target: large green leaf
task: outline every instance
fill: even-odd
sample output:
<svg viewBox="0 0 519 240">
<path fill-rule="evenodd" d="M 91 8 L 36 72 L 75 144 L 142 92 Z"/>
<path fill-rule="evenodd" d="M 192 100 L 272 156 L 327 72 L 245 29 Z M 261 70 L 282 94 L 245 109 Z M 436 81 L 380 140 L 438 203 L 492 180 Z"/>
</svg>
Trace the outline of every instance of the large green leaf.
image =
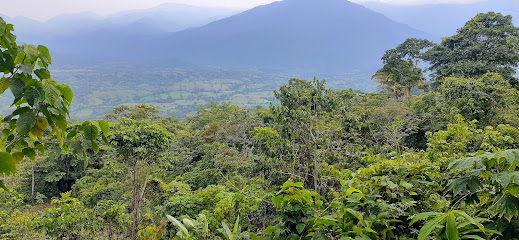
<svg viewBox="0 0 519 240">
<path fill-rule="evenodd" d="M 42 45 L 39 45 L 37 48 L 40 53 L 47 59 L 49 64 L 52 64 L 52 61 L 51 56 L 49 52 L 48 48 Z"/>
<path fill-rule="evenodd" d="M 454 180 L 450 183 L 448 184 L 447 189 L 448 191 L 452 190 L 455 195 L 462 194 L 471 193 L 473 194 L 477 192 L 482 186 L 481 182 L 479 181 L 478 177 L 479 173 L 483 170 L 475 170 L 470 172 L 463 177 Z"/>
<path fill-rule="evenodd" d="M 34 70 L 34 72 L 39 79 L 41 80 L 45 79 L 49 79 L 51 76 L 49 70 L 45 68 L 40 68 L 42 69 L 38 69 Z"/>
<path fill-rule="evenodd" d="M 19 108 L 14 111 L 13 110 L 12 116 L 14 116 L 21 115 L 25 113 L 32 112 L 32 109 L 29 107 L 22 107 L 20 108 Z"/>
<path fill-rule="evenodd" d="M 38 59 L 39 55 L 38 49 L 33 45 L 24 44 L 23 49 L 23 50 L 25 53 L 25 57 L 24 62 L 29 65 L 34 65 L 35 61 Z"/>
<path fill-rule="evenodd" d="M 417 221 L 427 219 L 431 217 L 432 216 L 437 216 L 442 214 L 443 213 L 433 212 L 423 212 L 425 213 L 421 213 L 415 216 L 410 223 L 410 225 L 411 225 L 417 222 Z"/>
<path fill-rule="evenodd" d="M 274 226 L 270 226 L 268 227 L 264 230 L 264 234 L 269 235 L 271 235 L 275 233 L 276 231 L 276 227 Z"/>
<path fill-rule="evenodd" d="M 460 211 L 456 213 L 463 217 L 467 221 L 471 224 L 475 225 L 476 226 L 482 231 L 484 232 L 485 231 L 484 227 L 481 223 L 476 221 L 475 219 L 471 217 L 466 213 L 462 211 Z"/>
<path fill-rule="evenodd" d="M 0 152 L 0 173 L 3 173 L 9 175 L 16 172 L 16 163 L 11 154 L 6 152 Z"/>
<path fill-rule="evenodd" d="M 30 148 L 24 148 L 22 151 L 23 154 L 28 157 L 32 160 L 34 160 L 36 157 L 36 153 L 34 149 Z"/>
<path fill-rule="evenodd" d="M 64 84 L 60 85 L 59 84 L 58 88 L 66 101 L 69 103 L 71 103 L 73 99 L 73 93 L 70 87 Z"/>
<path fill-rule="evenodd" d="M 22 63 L 25 57 L 25 52 L 21 51 L 23 52 L 18 53 L 14 61 L 15 66 L 16 65 Z"/>
<path fill-rule="evenodd" d="M 175 218 L 169 215 L 167 215 L 167 219 L 171 222 L 176 226 L 178 227 L 180 231 L 185 237 L 189 237 L 189 233 L 186 227 Z"/>
<path fill-rule="evenodd" d="M 18 67 L 18 68 L 21 73 L 27 77 L 31 76 L 33 73 L 33 68 L 31 64 L 23 63 L 21 63 Z"/>
<path fill-rule="evenodd" d="M 507 150 L 500 152 L 496 153 L 496 158 L 502 158 L 508 163 L 511 168 L 510 171 L 513 171 L 515 168 L 515 166 L 519 166 L 519 150 L 517 149 L 509 149 L 511 150 Z"/>
<path fill-rule="evenodd" d="M 37 119 L 35 115 L 32 113 L 25 113 L 21 115 L 20 116 L 16 122 L 16 129 L 20 135 L 27 135 L 31 129 L 32 128 L 33 128 L 36 123 Z"/>
<path fill-rule="evenodd" d="M 0 16 L 0 36 L 3 35 L 6 29 L 7 24 Z"/>
<path fill-rule="evenodd" d="M 37 101 L 41 98 L 40 93 L 36 88 L 32 87 L 25 91 L 25 97 L 27 102 L 30 106 L 34 106 Z"/>
<path fill-rule="evenodd" d="M 91 145 L 92 149 L 94 152 L 94 154 L 97 154 L 98 153 L 100 148 L 99 149 L 99 145 L 94 141 L 91 141 Z"/>
<path fill-rule="evenodd" d="M 109 123 L 104 120 L 99 120 L 98 123 L 103 133 L 103 134 L 105 137 L 109 135 L 110 133 L 110 127 Z"/>
<path fill-rule="evenodd" d="M 240 223 L 239 225 L 240 220 L 240 216 L 238 215 L 234 226 L 233 229 L 233 233 L 236 237 L 237 235 L 240 231 Z"/>
<path fill-rule="evenodd" d="M 57 115 L 59 116 L 52 117 L 52 119 L 62 131 L 66 131 L 68 123 L 65 116 L 63 115 Z"/>
<path fill-rule="evenodd" d="M 9 80 L 9 84 L 11 91 L 16 99 L 17 99 L 23 96 L 23 88 L 25 87 L 25 83 L 23 80 L 16 78 Z"/>
<path fill-rule="evenodd" d="M 305 224 L 301 223 L 296 226 L 296 230 L 297 230 L 299 234 L 301 234 L 306 226 Z"/>
<path fill-rule="evenodd" d="M 77 141 L 73 141 L 70 146 L 73 153 L 73 154 L 77 154 L 81 152 L 83 149 L 81 142 L 76 140 Z"/>
<path fill-rule="evenodd" d="M 192 220 L 188 219 L 189 218 L 184 218 L 182 221 L 182 222 L 186 228 L 190 229 L 190 230 L 195 228 L 195 226 Z"/>
<path fill-rule="evenodd" d="M 422 228 L 419 233 L 418 240 L 425 240 L 425 239 L 438 225 L 439 224 L 444 221 L 447 216 L 447 214 L 443 214 L 426 223 Z"/>
<path fill-rule="evenodd" d="M 497 173 L 492 175 L 492 181 L 497 183 L 503 188 L 507 188 L 511 182 L 519 177 L 519 172 L 515 172 L 504 171 L 506 172 Z"/>
<path fill-rule="evenodd" d="M 83 131 L 84 131 L 85 138 L 87 138 L 89 140 L 93 141 L 98 137 L 99 133 L 99 131 L 95 126 L 91 125 L 86 125 L 88 126 L 85 126 Z"/>
<path fill-rule="evenodd" d="M 456 218 L 453 212 L 448 212 L 447 215 L 446 232 L 448 240 L 459 240 L 459 234 L 456 222 Z"/>
<path fill-rule="evenodd" d="M 512 221 L 510 220 L 515 217 L 519 217 L 519 198 L 514 197 L 510 194 L 506 193 L 498 197 L 497 198 L 495 202 L 489 210 L 494 216 L 505 217 L 508 221 Z"/>
<path fill-rule="evenodd" d="M 485 153 L 485 154 L 473 157 L 470 157 L 462 159 L 458 159 L 451 162 L 448 167 L 451 169 L 459 170 L 472 169 L 476 169 L 483 168 L 485 167 L 483 161 L 484 159 L 489 157 L 493 157 L 493 154 L 489 153 Z"/>
<path fill-rule="evenodd" d="M 233 240 L 233 236 L 231 231 L 230 229 L 226 223 L 222 221 L 221 224 L 222 222 L 222 226 L 225 232 L 224 232 L 227 237 L 229 240 Z"/>
<path fill-rule="evenodd" d="M 55 81 L 47 79 L 46 79 L 42 81 L 42 87 L 45 94 L 45 100 L 51 104 L 57 104 L 55 103 L 59 100 L 61 93 L 55 86 Z"/>
<path fill-rule="evenodd" d="M 1 78 L 0 81 L 0 94 L 4 93 L 9 87 L 10 85 L 10 83 L 9 79 L 5 78 Z"/>
</svg>

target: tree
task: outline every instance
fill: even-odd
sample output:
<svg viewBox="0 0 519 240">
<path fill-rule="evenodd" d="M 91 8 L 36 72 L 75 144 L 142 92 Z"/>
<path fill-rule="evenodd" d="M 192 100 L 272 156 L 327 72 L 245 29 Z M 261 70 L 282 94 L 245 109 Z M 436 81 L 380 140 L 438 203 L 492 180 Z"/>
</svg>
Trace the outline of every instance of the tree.
<svg viewBox="0 0 519 240">
<path fill-rule="evenodd" d="M 313 166 L 312 178 L 315 191 L 319 193 L 319 185 L 318 181 L 320 156 L 322 144 L 320 137 L 323 130 L 321 125 L 330 117 L 330 113 L 337 107 L 333 91 L 325 88 L 325 80 L 320 81 L 315 78 L 312 82 L 296 79 L 290 79 L 289 84 L 282 86 L 279 90 L 274 92 L 275 97 L 280 101 L 281 105 L 277 107 L 272 106 L 271 109 L 279 126 L 282 137 L 290 141 L 293 147 L 298 148 L 293 152 L 299 152 L 300 156 L 295 157 L 307 162 L 304 165 Z M 307 179 L 308 173 L 306 173 L 304 179 Z M 303 170 L 308 167 L 304 167 Z"/>
<path fill-rule="evenodd" d="M 161 153 L 169 147 L 169 143 L 173 138 L 172 134 L 163 128 L 153 123 L 149 119 L 145 120 L 134 120 L 123 117 L 118 119 L 118 123 L 114 125 L 114 131 L 110 138 L 110 143 L 116 150 L 122 160 L 128 163 L 132 169 L 132 187 L 133 185 L 131 207 L 133 214 L 133 219 L 131 231 L 132 239 L 136 239 L 138 227 L 140 219 L 140 207 L 147 182 L 147 177 L 143 184 L 140 180 L 140 172 L 143 167 L 154 162 Z"/>
<path fill-rule="evenodd" d="M 115 107 L 114 108 L 111 113 L 105 115 L 105 119 L 112 121 L 114 121 L 121 117 L 125 117 L 131 119 L 137 120 L 141 120 L 150 119 L 151 121 L 155 121 L 160 119 L 163 117 L 159 114 L 159 110 L 154 106 L 150 106 L 146 104 L 139 104 L 134 106 L 129 106 L 123 105 Z"/>
<path fill-rule="evenodd" d="M 70 197 L 70 192 L 62 193 L 60 199 L 55 199 L 51 202 L 60 206 L 57 208 L 47 208 L 42 216 L 34 221 L 38 230 L 44 231 L 49 236 L 56 237 L 57 240 L 68 239 L 80 239 L 82 232 L 86 231 L 95 232 L 95 226 L 99 219 L 93 215 L 92 210 L 86 208 L 82 202 L 75 198 Z"/>
<path fill-rule="evenodd" d="M 446 77 L 456 77 L 477 79 L 489 72 L 493 72 L 498 73 L 513 85 L 517 85 L 517 80 L 514 76 L 515 70 L 519 63 L 519 28 L 513 25 L 513 19 L 511 15 L 504 16 L 499 13 L 490 12 L 488 13 L 480 13 L 466 23 L 462 28 L 458 29 L 455 35 L 442 39 L 441 44 L 434 47 L 428 51 L 423 55 L 423 59 L 431 64 L 429 69 L 433 71 L 432 79 L 440 84 Z"/>
<path fill-rule="evenodd" d="M 423 87 L 425 84 L 425 78 L 423 77 L 422 70 L 417 66 L 421 56 L 425 49 L 431 48 L 435 44 L 427 40 L 410 38 L 398 46 L 394 49 L 387 50 L 382 58 L 384 64 L 383 68 L 377 71 L 372 77 L 372 79 L 376 79 L 383 89 L 394 94 L 395 98 L 401 97 L 402 95 L 409 96 L 412 88 L 415 87 Z"/>
<path fill-rule="evenodd" d="M 80 156 L 73 155 L 72 153 L 63 151 L 57 146 L 52 146 L 47 149 L 45 157 L 40 156 L 35 160 L 33 161 L 35 165 L 30 172 L 25 173 L 26 179 L 23 189 L 33 197 L 36 192 L 44 195 L 49 198 L 58 197 L 61 193 L 70 191 L 77 180 L 84 176 L 87 169 L 84 165 L 84 159 Z M 32 185 L 32 177 L 34 175 L 35 185 Z"/>
<path fill-rule="evenodd" d="M 446 78 L 443 83 L 439 88 L 440 98 L 445 106 L 451 108 L 456 107 L 465 119 L 472 120 L 477 120 L 479 125 L 483 127 L 491 125 L 496 126 L 500 123 L 507 123 L 517 125 L 517 121 L 519 121 L 519 117 L 517 113 L 519 100 L 519 92 L 514 88 L 501 76 L 495 73 L 488 73 L 478 79 L 456 78 Z"/>
<path fill-rule="evenodd" d="M 11 33 L 15 28 L 0 17 L 0 95 L 10 88 L 14 98 L 12 105 L 16 108 L 12 113 L 2 118 L 2 141 L 0 141 L 0 172 L 8 175 L 16 173 L 16 164 L 26 157 L 32 159 L 36 158 L 36 149 L 43 153 L 45 149 L 44 137 L 57 137 L 59 145 L 65 149 L 72 148 L 77 152 L 83 151 L 87 147 L 92 147 L 96 153 L 99 147 L 96 140 L 102 130 L 105 137 L 109 131 L 108 124 L 103 121 L 87 121 L 76 130 L 69 133 L 67 128 L 68 124 L 66 118 L 69 113 L 68 109 L 73 99 L 73 92 L 67 85 L 61 84 L 52 79 L 48 68 L 52 61 L 49 51 L 45 46 L 23 45 L 17 45 L 16 36 Z M 0 187 L 5 188 L 4 183 L 0 179 Z"/>
</svg>

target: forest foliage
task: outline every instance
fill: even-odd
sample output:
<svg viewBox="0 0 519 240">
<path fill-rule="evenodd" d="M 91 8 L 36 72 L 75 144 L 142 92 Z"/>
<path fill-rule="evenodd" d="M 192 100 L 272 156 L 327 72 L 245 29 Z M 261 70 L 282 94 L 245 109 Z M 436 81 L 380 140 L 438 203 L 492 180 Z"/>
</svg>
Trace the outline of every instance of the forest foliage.
<svg viewBox="0 0 519 240">
<path fill-rule="evenodd" d="M 162 116 L 156 107 L 141 104 L 117 107 L 102 120 L 93 120 L 80 123 L 65 120 L 72 100 L 70 88 L 50 79 L 49 66 L 51 59 L 45 46 L 16 45 L 12 26 L 0 20 L 0 67 L 4 73 L 0 85 L 4 92 L 9 88 L 15 97 L 13 114 L 3 117 L 0 156 L 0 171 L 6 186 L 0 190 L 0 239 L 316 239 L 449 239 L 517 239 L 519 225 L 519 95 L 515 69 L 519 62 L 519 28 L 512 26 L 511 18 L 494 12 L 475 16 L 453 36 L 444 38 L 440 44 L 411 38 L 382 56 L 384 67 L 373 76 L 381 86 L 381 92 L 367 94 L 357 90 L 328 88 L 324 80 L 292 79 L 273 93 L 279 104 L 267 108 L 245 109 L 226 103 L 212 103 L 182 121 L 172 116 Z"/>
</svg>

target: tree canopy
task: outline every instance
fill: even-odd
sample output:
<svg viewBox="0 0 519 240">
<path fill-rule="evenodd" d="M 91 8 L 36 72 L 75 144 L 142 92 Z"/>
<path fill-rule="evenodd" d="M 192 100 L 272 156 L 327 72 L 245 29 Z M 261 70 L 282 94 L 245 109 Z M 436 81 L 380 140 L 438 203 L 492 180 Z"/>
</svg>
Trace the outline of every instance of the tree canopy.
<svg viewBox="0 0 519 240">
<path fill-rule="evenodd" d="M 413 87 L 425 88 L 425 77 L 424 77 L 421 69 L 417 66 L 425 50 L 431 48 L 435 44 L 427 40 L 411 38 L 399 45 L 394 49 L 387 50 L 382 58 L 384 66 L 373 75 L 371 79 L 376 79 L 382 88 L 387 91 L 393 93 L 396 98 L 403 96 L 409 96 Z"/>
<path fill-rule="evenodd" d="M 499 73 L 505 79 L 515 86 L 518 80 L 514 76 L 519 63 L 519 53 L 518 48 L 519 28 L 513 25 L 513 16 L 509 15 L 505 16 L 499 13 L 490 12 L 478 14 L 457 31 L 455 35 L 448 37 L 442 39 L 441 44 L 435 46 L 423 55 L 423 59 L 431 64 L 429 69 L 433 72 L 432 76 L 433 80 L 440 83 L 446 78 L 451 77 L 472 78 L 477 79 L 489 72 Z"/>
</svg>

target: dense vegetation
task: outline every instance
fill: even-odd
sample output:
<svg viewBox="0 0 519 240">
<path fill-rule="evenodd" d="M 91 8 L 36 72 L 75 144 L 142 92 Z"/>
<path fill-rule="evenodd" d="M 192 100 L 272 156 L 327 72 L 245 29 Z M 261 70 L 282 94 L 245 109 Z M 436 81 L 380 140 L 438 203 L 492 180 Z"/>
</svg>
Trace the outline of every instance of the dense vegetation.
<svg viewBox="0 0 519 240">
<path fill-rule="evenodd" d="M 323 80 L 291 80 L 273 93 L 279 105 L 251 110 L 224 103 L 213 103 L 183 120 L 162 116 L 157 108 L 143 104 L 116 107 L 103 121 L 67 122 L 62 120 L 72 97 L 66 86 L 51 80 L 46 67 L 50 60 L 45 47 L 17 46 L 11 33 L 13 27 L 0 20 L 0 66 L 5 73 L 1 87 L 14 93 L 17 110 L 3 119 L 0 171 L 7 186 L 0 190 L 0 239 L 357 239 L 517 239 L 519 226 L 519 95 L 514 70 L 519 64 L 519 29 L 512 25 L 512 17 L 489 12 L 474 17 L 452 37 L 444 38 L 439 45 L 423 40 L 409 39 L 394 49 L 388 50 L 383 58 L 384 66 L 374 75 L 383 90 L 379 93 L 366 93 L 356 90 L 337 90 L 328 88 Z M 429 64 L 432 77 L 429 85 L 423 75 L 422 62 Z M 37 60 L 43 63 L 35 70 Z"/>
</svg>

